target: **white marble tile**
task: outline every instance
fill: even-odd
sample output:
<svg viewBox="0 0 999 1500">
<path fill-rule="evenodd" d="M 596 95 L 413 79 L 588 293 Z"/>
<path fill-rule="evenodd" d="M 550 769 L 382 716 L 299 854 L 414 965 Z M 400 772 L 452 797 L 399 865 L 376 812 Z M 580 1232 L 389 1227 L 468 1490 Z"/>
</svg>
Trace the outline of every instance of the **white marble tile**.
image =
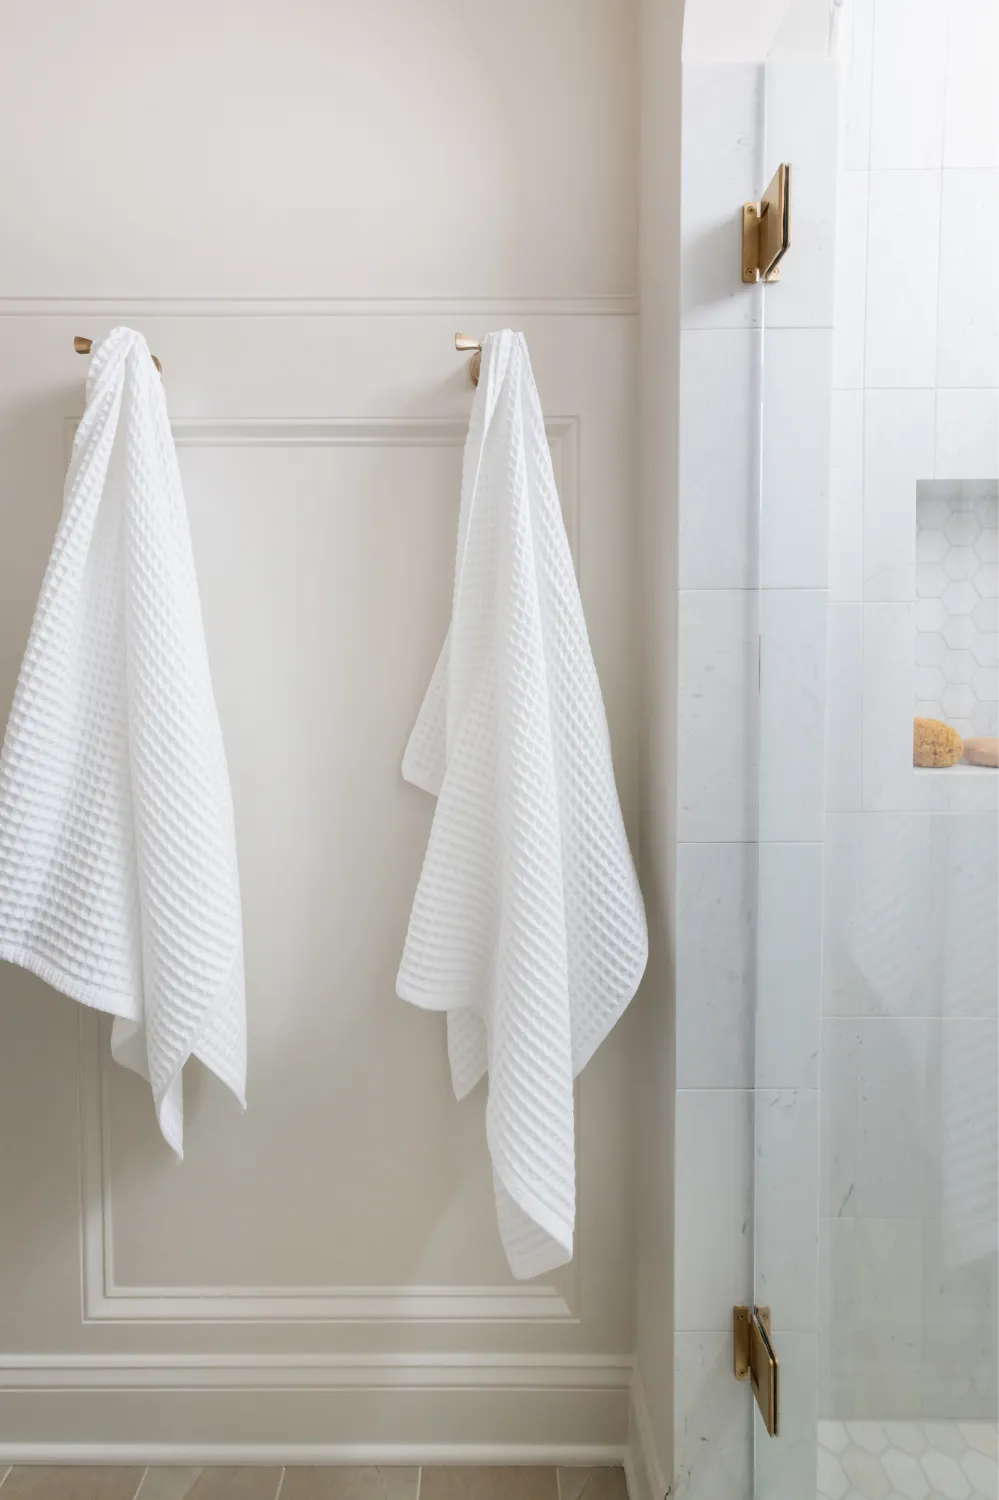
<svg viewBox="0 0 999 1500">
<path fill-rule="evenodd" d="M 756 983 L 757 877 L 757 845 L 742 843 L 679 844 L 677 855 L 677 922 L 676 983 L 678 999 L 676 1022 L 676 1088 L 752 1088 L 754 1080 L 754 999 Z"/>
<path fill-rule="evenodd" d="M 690 63 L 683 68 L 681 221 L 681 328 L 743 328 L 759 324 L 763 310 L 760 289 L 741 281 L 741 204 L 759 197 L 762 169 L 763 68 L 757 63 L 704 64 Z"/>
<path fill-rule="evenodd" d="M 962 1420 L 993 1420 L 999 1401 L 999 1360 L 997 1356 L 994 1324 L 983 1323 L 974 1327 L 933 1324 L 924 1325 L 922 1338 L 921 1383 L 922 1413 L 929 1418 L 948 1418 Z"/>
<path fill-rule="evenodd" d="M 771 1305 L 774 1330 L 815 1330 L 818 1316 L 819 1131 L 819 1101 L 817 1089 L 794 1090 L 758 1090 L 756 1100 L 755 1265 L 756 1298 L 759 1303 Z"/>
<path fill-rule="evenodd" d="M 999 391 L 950 388 L 942 388 L 937 392 L 936 411 L 935 476 L 942 479 L 991 479 L 999 477 Z"/>
<path fill-rule="evenodd" d="M 922 1220 L 915 1218 L 857 1218 L 850 1221 L 823 1221 L 823 1231 L 828 1233 L 829 1314 L 831 1322 L 852 1327 L 888 1326 L 895 1329 L 918 1321 L 922 1295 Z"/>
<path fill-rule="evenodd" d="M 840 175 L 836 229 L 834 292 L 833 389 L 854 389 L 862 387 L 864 382 L 869 176 L 864 172 L 845 172 Z"/>
<path fill-rule="evenodd" d="M 937 1002 L 939 934 L 933 922 L 933 893 L 941 873 L 933 861 L 933 821 L 925 815 L 866 813 L 829 814 L 826 831 L 823 975 L 823 1005 L 826 1014 L 884 1017 L 931 1014 Z"/>
<path fill-rule="evenodd" d="M 793 589 L 763 589 L 761 601 L 761 637 L 760 703 L 761 729 L 759 797 L 761 840 L 822 840 L 824 812 L 827 593 L 823 590 Z"/>
<path fill-rule="evenodd" d="M 914 604 L 864 604 L 864 704 L 863 729 L 864 801 L 865 810 L 902 811 L 996 812 L 999 801 L 999 779 L 960 766 L 941 771 L 915 771 L 912 766 L 913 644 L 917 616 Z"/>
<path fill-rule="evenodd" d="M 949 0 L 947 9 L 948 29 L 944 147 L 944 167 L 999 167 L 999 97 L 996 90 L 996 60 L 999 56 L 999 9 L 993 0 Z"/>
<path fill-rule="evenodd" d="M 834 603 L 829 605 L 828 618 L 826 733 L 826 811 L 853 811 L 862 808 L 862 605 Z"/>
<path fill-rule="evenodd" d="M 940 220 L 940 173 L 928 170 L 890 170 L 871 173 L 869 209 L 865 383 L 871 387 L 932 387 L 935 382 L 939 224 Z"/>
<path fill-rule="evenodd" d="M 929 869 L 932 873 L 932 924 L 933 964 L 924 966 L 926 988 L 932 986 L 937 999 L 936 1011 L 946 1017 L 994 1018 L 999 987 L 999 845 L 993 813 L 950 816 L 931 820 Z"/>
<path fill-rule="evenodd" d="M 693 331 L 681 333 L 681 367 L 679 554 L 679 588 L 754 588 L 758 575 L 760 403 L 760 332 L 751 330 Z"/>
<path fill-rule="evenodd" d="M 831 327 L 833 323 L 833 261 L 836 226 L 839 76 L 832 62 L 770 61 L 766 69 L 766 144 L 768 161 L 792 161 L 794 253 L 784 260 L 779 285 L 764 288 L 767 327 Z M 804 119 L 809 122 L 807 131 L 801 130 Z"/>
<path fill-rule="evenodd" d="M 933 471 L 934 392 L 927 390 L 870 390 L 865 393 L 864 443 L 864 598 L 871 601 L 910 600 L 915 594 L 916 482 L 929 478 Z"/>
<path fill-rule="evenodd" d="M 923 1274 L 921 1290 L 923 1324 L 975 1328 L 986 1325 L 995 1328 L 999 1309 L 997 1305 L 997 1227 L 995 1222 L 926 1220 L 921 1221 Z"/>
<path fill-rule="evenodd" d="M 753 1492 L 753 1400 L 747 1398 L 747 1387 L 732 1378 L 732 1336 L 730 1326 L 725 1332 L 677 1333 L 675 1340 L 675 1413 L 674 1484 L 670 1500 L 703 1500 L 707 1497 L 724 1496 L 726 1500 L 749 1500 Z"/>
<path fill-rule="evenodd" d="M 875 1412 L 885 1419 L 909 1417 L 920 1409 L 923 1331 L 919 1323 L 902 1325 L 870 1324 L 841 1332 L 841 1347 L 845 1338 L 852 1346 L 843 1356 L 845 1366 L 849 1368 L 856 1414 L 860 1415 Z"/>
<path fill-rule="evenodd" d="M 731 1308 L 752 1298 L 753 1094 L 751 1090 L 679 1089 L 676 1094 L 675 1273 L 676 1329 L 688 1331 L 731 1329 Z"/>
<path fill-rule="evenodd" d="M 933 168 L 942 165 L 947 9 L 938 0 L 876 0 L 874 29 L 871 131 L 871 168 Z"/>
<path fill-rule="evenodd" d="M 783 1331 L 780 1336 L 779 1349 L 781 1388 L 780 1436 L 776 1442 L 769 1438 L 757 1412 L 756 1479 L 755 1493 L 769 1500 L 801 1500 L 817 1493 L 819 1452 L 816 1439 L 818 1418 L 817 1335 L 813 1332 Z"/>
<path fill-rule="evenodd" d="M 761 569 L 763 586 L 775 588 L 824 588 L 828 582 L 831 349 L 833 336 L 828 329 L 774 329 L 766 331 L 764 352 L 763 477 L 761 537 Z"/>
<path fill-rule="evenodd" d="M 874 19 L 874 0 L 852 0 L 850 7 L 852 14 L 851 46 L 845 69 L 842 109 L 842 165 L 846 171 L 867 169 L 870 162 L 871 97 Z"/>
<path fill-rule="evenodd" d="M 999 240 L 999 169 L 966 170 L 950 169 L 944 173 L 941 212 L 937 385 L 945 387 L 994 387 L 999 385 L 999 277 L 996 273 L 996 245 Z"/>
<path fill-rule="evenodd" d="M 830 599 L 842 602 L 860 601 L 863 597 L 864 485 L 864 394 L 862 390 L 833 390 L 831 404 L 829 555 L 829 579 Z"/>
<path fill-rule="evenodd" d="M 928 1023 L 925 1019 L 826 1018 L 823 1023 L 822 1076 L 822 1213 L 827 1216 L 904 1218 L 922 1215 L 927 1204 L 928 1155 L 937 1149 L 926 1116 Z"/>
<path fill-rule="evenodd" d="M 758 1088 L 781 1089 L 817 1088 L 822 986 L 823 852 L 821 843 L 762 843 L 759 847 L 759 930 L 758 997 L 756 1009 L 756 1084 Z"/>
<path fill-rule="evenodd" d="M 755 838 L 757 822 L 757 734 L 759 703 L 758 674 L 758 598 L 754 591 L 681 591 L 679 595 L 678 704 L 678 837 L 680 841 L 745 841 Z"/>
<path fill-rule="evenodd" d="M 942 1221 L 951 1257 L 985 1255 L 991 1257 L 995 1243 L 995 1225 L 999 1211 L 999 1141 L 996 1134 L 999 1123 L 999 1023 L 995 1016 L 936 1020 L 929 1023 L 929 1052 L 925 1112 L 927 1122 L 926 1205 L 928 1214 Z M 993 1226 L 973 1241 L 968 1228 L 973 1224 Z"/>
</svg>

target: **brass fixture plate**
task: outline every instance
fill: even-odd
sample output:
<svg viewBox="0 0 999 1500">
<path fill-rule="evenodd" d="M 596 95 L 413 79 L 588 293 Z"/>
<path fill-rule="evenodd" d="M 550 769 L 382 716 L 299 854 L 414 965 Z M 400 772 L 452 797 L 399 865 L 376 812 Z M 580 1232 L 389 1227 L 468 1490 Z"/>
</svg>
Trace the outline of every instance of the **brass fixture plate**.
<svg viewBox="0 0 999 1500">
<path fill-rule="evenodd" d="M 781 163 L 758 204 L 748 201 L 743 208 L 743 281 L 747 283 L 779 281 L 781 275 L 780 264 L 790 245 L 790 192 L 791 170 L 789 164 Z"/>
<path fill-rule="evenodd" d="M 733 1311 L 734 1374 L 737 1380 L 750 1382 L 768 1435 L 775 1437 L 779 1435 L 780 1364 L 772 1346 L 770 1334 L 770 1307 L 735 1306 Z"/>
</svg>

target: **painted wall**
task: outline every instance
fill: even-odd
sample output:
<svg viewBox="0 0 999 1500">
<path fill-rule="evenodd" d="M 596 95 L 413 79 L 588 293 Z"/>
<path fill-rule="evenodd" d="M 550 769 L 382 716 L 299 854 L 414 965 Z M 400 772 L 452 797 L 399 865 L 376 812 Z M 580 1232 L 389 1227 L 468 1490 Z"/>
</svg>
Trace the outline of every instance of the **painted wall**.
<svg viewBox="0 0 999 1500">
<path fill-rule="evenodd" d="M 851 0 L 835 305 L 823 1057 L 823 1348 L 821 1410 L 825 1416 L 996 1418 L 997 991 L 999 987 L 996 774 L 955 767 L 952 772 L 912 772 L 910 719 L 938 683 L 916 635 L 940 606 L 937 576 L 917 538 L 917 484 L 932 481 L 990 481 L 999 475 L 999 283 L 995 255 L 999 208 L 999 117 L 995 87 L 999 16 L 991 0 Z M 975 568 L 979 584 L 976 683 L 989 703 L 998 697 L 994 579 Z M 963 733 L 976 709 L 943 688 L 941 705 Z"/>
<path fill-rule="evenodd" d="M 212 666 L 234 786 L 247 938 L 250 1068 L 247 1116 L 195 1069 L 187 1088 L 187 1161 L 178 1168 L 156 1135 L 146 1086 L 113 1066 L 98 1022 L 15 968 L 0 971 L 0 1456 L 143 1450 L 175 1455 L 420 1452 L 622 1454 L 635 1339 L 632 1021 L 622 1023 L 579 1083 L 579 1250 L 574 1266 L 541 1284 L 513 1285 L 497 1239 L 481 1094 L 459 1106 L 450 1094 L 443 1026 L 395 1000 L 394 976 L 432 811 L 428 799 L 401 782 L 399 760 L 447 625 L 469 381 L 452 336 L 510 325 L 525 329 L 545 405 L 628 817 L 635 833 L 638 740 L 635 648 L 638 82 L 637 7 L 612 0 L 467 5 L 466 1 L 139 6 L 101 0 L 83 10 L 68 3 L 5 6 L 0 72 L 0 133 L 18 146 L 0 155 L 0 717 L 6 714 L 59 509 L 71 424 L 81 411 L 85 369 L 71 341 L 125 321 L 143 330 L 162 360 L 188 499 Z"/>
</svg>

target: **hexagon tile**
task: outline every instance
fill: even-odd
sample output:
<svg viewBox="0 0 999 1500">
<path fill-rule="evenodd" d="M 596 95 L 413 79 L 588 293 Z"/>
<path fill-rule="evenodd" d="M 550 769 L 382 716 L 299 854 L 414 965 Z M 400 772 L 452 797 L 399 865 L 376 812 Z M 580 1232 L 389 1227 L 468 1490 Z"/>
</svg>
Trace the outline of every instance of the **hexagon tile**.
<svg viewBox="0 0 999 1500">
<path fill-rule="evenodd" d="M 995 481 L 928 481 L 918 483 L 916 509 L 916 573 L 915 714 L 948 722 L 962 737 L 999 734 L 999 484 Z"/>
<path fill-rule="evenodd" d="M 818 1425 L 818 1500 L 996 1500 L 999 1477 L 999 1424 L 986 1422 L 922 1421 L 820 1421 Z"/>
</svg>

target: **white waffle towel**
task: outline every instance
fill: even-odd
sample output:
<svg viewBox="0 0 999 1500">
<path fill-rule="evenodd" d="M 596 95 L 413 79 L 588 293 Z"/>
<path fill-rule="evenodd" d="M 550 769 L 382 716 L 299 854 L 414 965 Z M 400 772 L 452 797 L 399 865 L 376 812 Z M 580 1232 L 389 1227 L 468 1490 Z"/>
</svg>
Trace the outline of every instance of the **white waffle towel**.
<svg viewBox="0 0 999 1500">
<path fill-rule="evenodd" d="M 507 331 L 486 336 L 465 451 L 452 617 L 449 633 L 405 754 L 404 777 L 438 798 L 397 982 L 398 996 L 422 1007 L 447 1011 L 452 1081 L 460 1099 L 489 1071 L 486 1119 L 501 1239 L 513 1273 L 522 1278 L 542 1274 L 572 1259 L 575 1212 L 573 1081 L 630 1003 L 648 959 L 645 916 L 615 788 L 607 724 L 556 488 L 541 408 L 523 336 Z"/>
<path fill-rule="evenodd" d="M 118 327 L 95 348 L 88 376 L 86 409 L 75 438 L 60 524 L 41 590 L 0 757 L 0 957 L 31 970 L 62 993 L 113 1015 L 113 1057 L 149 1079 L 161 1132 L 179 1156 L 183 1147 L 182 1069 L 189 1056 L 199 1057 L 244 1103 L 246 1044 L 241 915 L 230 787 L 209 671 L 187 518 L 163 387 L 142 336 Z"/>
</svg>

